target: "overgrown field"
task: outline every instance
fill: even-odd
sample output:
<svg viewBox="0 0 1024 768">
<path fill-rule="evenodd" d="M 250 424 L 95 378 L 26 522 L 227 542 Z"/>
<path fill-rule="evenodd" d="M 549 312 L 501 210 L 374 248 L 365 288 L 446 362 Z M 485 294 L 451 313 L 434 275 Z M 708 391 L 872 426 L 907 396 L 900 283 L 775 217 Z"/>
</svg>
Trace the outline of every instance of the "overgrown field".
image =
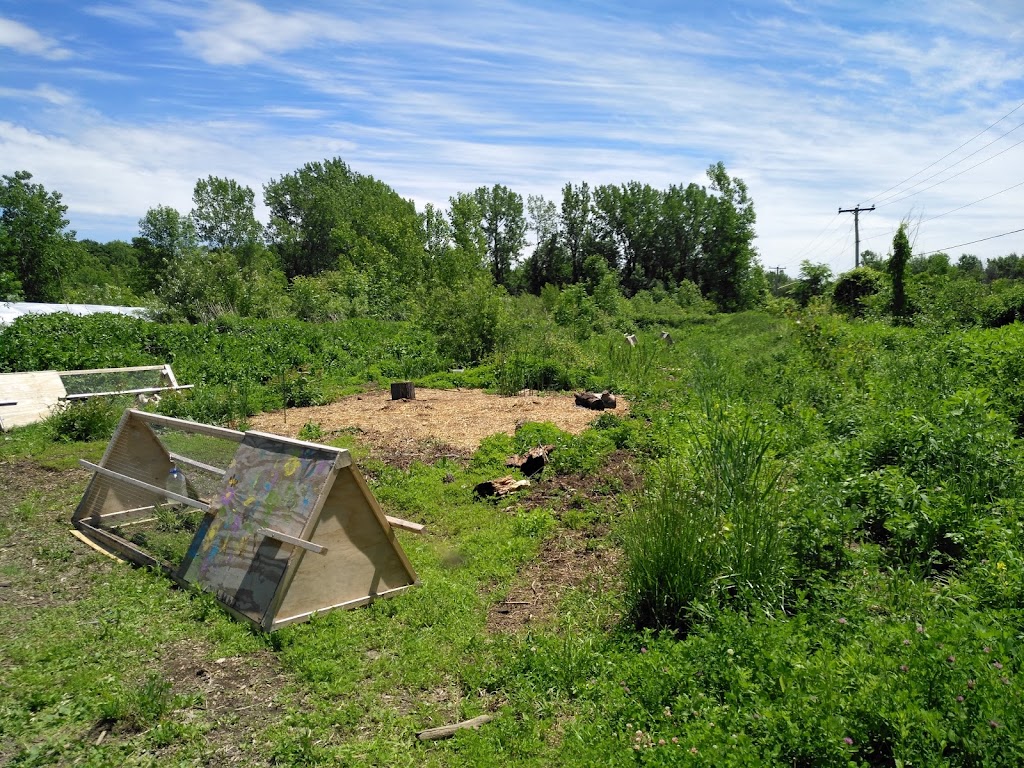
<svg viewBox="0 0 1024 768">
<path fill-rule="evenodd" d="M 175 589 L 166 578 L 102 558 L 68 535 L 70 516 L 87 480 L 76 459 L 99 459 L 116 404 L 0 436 L 0 762 L 12 765 L 373 765 L 1016 766 L 1024 764 L 1024 612 L 1023 325 L 952 333 L 843 320 L 810 312 L 791 319 L 746 312 L 677 326 L 671 347 L 648 330 L 630 350 L 618 334 L 575 336 L 541 324 L 532 334 L 506 339 L 484 364 L 455 374 L 435 337 L 406 325 L 371 320 L 319 325 L 248 320 L 186 327 L 107 318 L 21 321 L 0 334 L 0 369 L 77 368 L 169 361 L 195 392 L 160 403 L 168 414 L 239 424 L 259 410 L 331 398 L 368 382 L 411 377 L 421 384 L 519 389 L 611 388 L 632 400 L 631 416 L 605 414 L 581 437 L 533 423 L 487 440 L 472 457 L 400 466 L 371 458 L 356 434 L 343 437 L 387 512 L 427 524 L 427 536 L 399 534 L 423 585 L 364 609 L 334 613 L 265 637 L 226 617 L 208 597 Z M 555 463 L 523 494 L 498 502 L 474 499 L 472 485 L 505 472 L 505 457 L 539 442 L 558 444 Z M 486 713 L 494 720 L 447 741 L 417 742 L 417 731 Z"/>
</svg>

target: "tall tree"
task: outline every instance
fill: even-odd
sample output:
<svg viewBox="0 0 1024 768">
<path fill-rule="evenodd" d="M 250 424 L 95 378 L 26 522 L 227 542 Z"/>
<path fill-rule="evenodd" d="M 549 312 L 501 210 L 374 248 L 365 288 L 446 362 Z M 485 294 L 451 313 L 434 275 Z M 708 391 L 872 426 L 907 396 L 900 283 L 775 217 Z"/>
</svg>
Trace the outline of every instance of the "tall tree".
<svg viewBox="0 0 1024 768">
<path fill-rule="evenodd" d="M 3 175 L 0 184 L 0 284 L 4 284 L 5 290 L 17 296 L 19 290 L 26 300 L 46 302 L 58 301 L 63 298 L 62 277 L 69 265 L 75 242 L 75 233 L 67 229 L 69 222 L 65 217 L 67 206 L 63 204 L 61 193 L 47 192 L 41 184 L 31 183 L 32 174 L 26 171 L 17 171 L 12 175 Z"/>
<path fill-rule="evenodd" d="M 494 280 L 498 285 L 506 285 L 513 265 L 520 251 L 526 243 L 526 224 L 522 197 L 505 186 L 498 184 L 490 188 L 480 187 L 474 191 L 473 196 L 479 207 L 481 215 L 481 227 L 486 240 L 487 256 Z"/>
<path fill-rule="evenodd" d="M 479 216 L 479 230 L 484 246 L 484 257 L 497 284 L 502 285 L 506 284 L 513 263 L 521 248 L 525 245 L 527 228 L 521 196 L 501 184 L 490 187 L 478 187 L 472 194 Z"/>
<path fill-rule="evenodd" d="M 603 185 L 594 189 L 594 197 L 596 217 L 603 236 L 616 244 L 619 256 L 619 268 L 622 285 L 627 292 L 632 293 L 646 286 L 649 271 L 656 271 L 657 233 L 663 194 L 648 184 L 632 181 L 622 185 Z"/>
<path fill-rule="evenodd" d="M 577 187 L 567 182 L 562 189 L 562 202 L 560 210 L 560 217 L 562 237 L 571 264 L 571 279 L 573 283 L 581 281 L 586 256 L 585 245 L 592 236 L 592 200 L 589 185 L 585 181 Z"/>
<path fill-rule="evenodd" d="M 756 236 L 754 229 L 756 217 L 745 183 L 741 179 L 729 177 L 722 162 L 709 166 L 707 173 L 710 181 L 709 215 L 702 245 L 702 264 L 699 284 L 703 293 L 725 311 L 734 311 L 752 307 L 757 299 L 754 291 L 757 261 L 753 241 Z"/>
<path fill-rule="evenodd" d="M 190 215 L 200 240 L 210 248 L 216 250 L 234 250 L 252 246 L 261 240 L 263 228 L 254 215 L 254 192 L 250 187 L 240 185 L 236 180 L 211 176 L 196 181 L 193 194 L 194 207 Z"/>
<path fill-rule="evenodd" d="M 160 205 L 148 209 L 146 213 L 138 222 L 139 236 L 132 243 L 139 255 L 140 262 L 146 274 L 149 287 L 155 287 L 165 269 L 175 258 L 193 250 L 198 246 L 198 238 L 193 221 L 172 207 Z"/>
<path fill-rule="evenodd" d="M 699 269 L 709 210 L 707 191 L 694 182 L 684 187 L 672 184 L 663 195 L 661 213 L 656 232 L 657 267 L 649 277 L 668 283 L 681 284 L 685 279 L 696 284 L 699 280 Z"/>
<path fill-rule="evenodd" d="M 907 301 L 905 285 L 907 266 L 911 258 L 911 248 L 907 234 L 906 222 L 901 222 L 893 241 L 893 252 L 887 264 L 887 270 L 892 281 L 892 297 L 891 310 L 894 317 L 898 319 L 904 318 L 907 313 Z"/>
<path fill-rule="evenodd" d="M 339 157 L 327 161 L 308 163 L 299 170 L 264 185 L 265 201 L 270 211 L 271 241 L 289 277 L 318 274 L 326 270 L 344 268 L 359 270 L 397 286 L 400 281 L 410 285 L 422 279 L 425 256 L 423 226 L 413 203 L 402 198 L 386 184 L 354 172 Z"/>
<path fill-rule="evenodd" d="M 530 229 L 534 231 L 536 239 L 534 246 L 538 247 L 543 243 L 558 235 L 559 225 L 558 209 L 554 202 L 546 200 L 542 195 L 529 195 L 527 199 L 527 211 Z"/>
</svg>

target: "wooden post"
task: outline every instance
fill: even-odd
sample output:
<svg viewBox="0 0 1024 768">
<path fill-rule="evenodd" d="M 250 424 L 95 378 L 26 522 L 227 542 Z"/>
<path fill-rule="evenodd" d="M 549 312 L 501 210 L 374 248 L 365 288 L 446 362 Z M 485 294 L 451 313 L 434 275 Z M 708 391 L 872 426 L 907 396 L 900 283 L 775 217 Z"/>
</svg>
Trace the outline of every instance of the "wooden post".
<svg viewBox="0 0 1024 768">
<path fill-rule="evenodd" d="M 391 398 L 393 400 L 407 399 L 411 400 L 415 399 L 415 388 L 412 382 L 407 381 L 405 382 L 395 382 L 390 384 Z"/>
</svg>

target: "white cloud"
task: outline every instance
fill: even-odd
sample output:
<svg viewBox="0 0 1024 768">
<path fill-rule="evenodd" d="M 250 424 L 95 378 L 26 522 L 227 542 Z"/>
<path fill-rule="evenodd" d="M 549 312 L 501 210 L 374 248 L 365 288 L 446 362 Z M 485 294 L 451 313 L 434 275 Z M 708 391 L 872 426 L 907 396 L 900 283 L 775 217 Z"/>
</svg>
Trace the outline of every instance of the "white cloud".
<svg viewBox="0 0 1024 768">
<path fill-rule="evenodd" d="M 56 61 L 67 59 L 72 56 L 72 52 L 61 46 L 57 41 L 42 35 L 33 29 L 21 23 L 10 19 L 0 18 L 0 47 L 7 47 L 23 54 L 41 57 L 45 59 Z"/>
<path fill-rule="evenodd" d="M 196 29 L 178 32 L 179 37 L 189 49 L 209 64 L 238 66 L 259 61 L 272 54 L 278 54 L 312 46 L 323 40 L 339 42 L 351 42 L 359 39 L 359 27 L 340 18 L 305 12 L 275 13 L 246 0 L 223 0 L 213 5 L 209 17 L 199 19 L 199 25 Z"/>
<path fill-rule="evenodd" d="M 28 100 L 45 102 L 57 106 L 67 106 L 75 101 L 75 97 L 69 93 L 45 84 L 42 84 L 33 89 L 0 88 L 0 97 L 22 101 Z"/>
</svg>

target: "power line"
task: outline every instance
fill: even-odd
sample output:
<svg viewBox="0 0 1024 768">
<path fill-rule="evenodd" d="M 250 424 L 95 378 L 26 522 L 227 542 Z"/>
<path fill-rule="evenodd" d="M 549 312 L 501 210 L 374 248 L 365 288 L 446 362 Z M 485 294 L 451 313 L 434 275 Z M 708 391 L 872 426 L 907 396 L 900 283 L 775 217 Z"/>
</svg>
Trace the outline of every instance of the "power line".
<svg viewBox="0 0 1024 768">
<path fill-rule="evenodd" d="M 1024 101 L 1022 103 L 974 136 L 970 139 L 964 142 L 953 150 L 905 179 L 885 190 L 862 202 L 861 204 L 866 204 L 897 188 L 941 162 L 972 142 L 976 139 L 1020 109 L 1024 106 Z"/>
<path fill-rule="evenodd" d="M 895 200 L 878 204 L 882 207 L 900 202 L 914 196 L 947 182 L 982 165 L 1012 149 L 1024 143 L 1024 138 L 1014 144 L 980 162 L 929 186 L 901 197 Z"/>
<path fill-rule="evenodd" d="M 818 234 L 818 235 L 792 257 L 794 259 L 800 259 L 805 253 L 809 252 L 814 245 L 839 218 L 840 214 L 836 213 L 833 217 Z"/>
<path fill-rule="evenodd" d="M 1024 181 L 1023 181 L 1005 189 L 956 208 L 937 215 L 924 220 L 920 223 L 928 222 L 956 212 L 1014 189 L 1024 185 Z"/>
<path fill-rule="evenodd" d="M 1010 235 L 1024 232 L 1024 228 L 1019 229 L 983 238 L 976 240 L 949 246 L 937 250 L 915 255 L 925 256 L 937 253 L 947 252 L 949 250 L 965 246 L 996 239 Z"/>
<path fill-rule="evenodd" d="M 895 193 L 892 195 L 879 201 L 878 204 L 883 205 L 889 200 L 897 195 L 902 194 L 940 175 L 946 171 L 951 169 L 963 162 L 979 153 L 993 144 L 999 141 L 1006 136 L 1024 126 L 1024 122 L 1022 122 L 1009 131 L 1003 134 L 982 147 L 954 163 L 921 180 L 915 184 L 900 192 Z M 1016 144 L 1002 151 L 1006 151 L 1014 146 L 1018 146 Z M 992 157 L 996 157 L 1002 153 L 998 153 Z M 906 196 L 902 198 L 900 199 L 905 199 Z M 977 167 L 976 165 L 971 167 Z M 948 178 L 954 178 L 953 176 Z M 943 181 L 938 183 L 944 183 Z"/>
</svg>

